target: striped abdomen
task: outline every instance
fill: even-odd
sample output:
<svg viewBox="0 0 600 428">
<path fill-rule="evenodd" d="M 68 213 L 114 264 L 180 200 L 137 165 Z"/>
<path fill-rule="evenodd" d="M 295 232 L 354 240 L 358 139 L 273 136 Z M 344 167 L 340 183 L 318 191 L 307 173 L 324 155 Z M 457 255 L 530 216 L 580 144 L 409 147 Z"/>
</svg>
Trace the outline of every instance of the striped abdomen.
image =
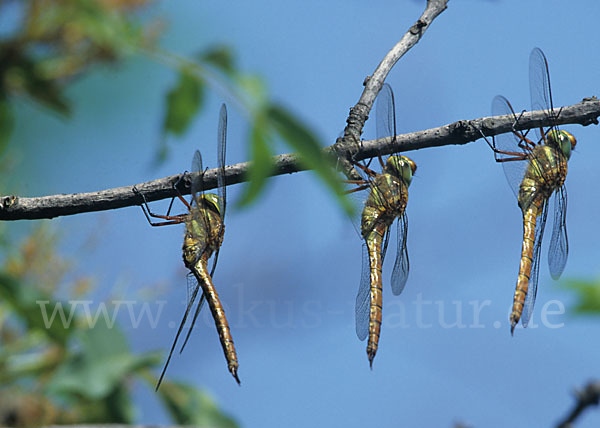
<svg viewBox="0 0 600 428">
<path fill-rule="evenodd" d="M 229 370 L 239 384 L 240 382 L 237 372 L 239 366 L 236 352 L 228 323 L 225 314 L 224 309 L 221 303 L 207 268 L 207 256 L 205 253 L 198 261 L 195 266 L 191 269 L 201 287 L 210 309 L 219 335 L 220 340 L 228 365 Z"/>
<path fill-rule="evenodd" d="M 376 224 L 366 240 L 368 250 L 370 271 L 370 303 L 369 326 L 367 353 L 369 361 L 371 366 L 377 351 L 382 320 L 382 256 L 381 251 L 383 239 L 388 226 L 382 222 Z"/>
<path fill-rule="evenodd" d="M 527 209 L 523 211 L 523 236 L 521 256 L 518 277 L 513 302 L 512 312 L 510 316 L 511 328 L 511 334 L 515 327 L 521 318 L 526 296 L 528 292 L 530 276 L 531 276 L 534 251 L 536 222 L 542 206 L 544 199 L 540 197 L 535 199 Z"/>
</svg>

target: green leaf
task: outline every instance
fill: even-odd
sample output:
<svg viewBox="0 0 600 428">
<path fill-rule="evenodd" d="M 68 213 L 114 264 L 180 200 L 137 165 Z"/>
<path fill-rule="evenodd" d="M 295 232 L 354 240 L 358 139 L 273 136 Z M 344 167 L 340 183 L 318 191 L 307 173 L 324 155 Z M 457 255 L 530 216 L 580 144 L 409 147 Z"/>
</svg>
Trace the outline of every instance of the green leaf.
<svg viewBox="0 0 600 428">
<path fill-rule="evenodd" d="M 200 61 L 207 63 L 215 67 L 220 70 L 224 73 L 231 77 L 235 74 L 235 69 L 234 58 L 232 52 L 230 48 L 226 46 L 215 46 L 204 52 L 199 56 Z"/>
<path fill-rule="evenodd" d="M 568 289 L 576 294 L 578 298 L 575 306 L 570 311 L 575 314 L 579 314 L 600 315 L 600 282 L 576 280 L 567 280 L 565 283 L 564 288 Z"/>
<path fill-rule="evenodd" d="M 299 155 L 302 163 L 306 168 L 314 170 L 334 194 L 342 208 L 350 215 L 353 211 L 353 207 L 344 192 L 344 187 L 338 175 L 333 168 L 331 160 L 322 152 L 320 143 L 311 131 L 291 114 L 281 106 L 272 105 L 267 108 L 267 113 L 275 128 L 280 135 Z"/>
<path fill-rule="evenodd" d="M 119 386 L 112 391 L 100 404 L 104 405 L 95 407 L 104 407 L 100 413 L 98 422 L 107 423 L 132 424 L 135 418 L 135 409 L 131 394 L 125 382 L 122 382 Z"/>
<path fill-rule="evenodd" d="M 260 76 L 256 75 L 246 74 L 247 75 L 242 75 L 237 79 L 238 83 L 243 90 L 247 92 L 254 101 L 256 105 L 261 106 L 266 106 L 268 103 L 267 93 L 268 95 L 266 84 Z"/>
<path fill-rule="evenodd" d="M 272 154 L 270 148 L 271 137 L 268 133 L 268 129 L 266 125 L 266 118 L 261 115 L 256 117 L 252 128 L 250 137 L 251 145 L 251 156 L 252 162 L 248 174 L 249 183 L 245 188 L 244 194 L 240 200 L 238 206 L 246 206 L 255 201 L 264 187 L 267 179 L 272 173 L 274 169 Z"/>
<path fill-rule="evenodd" d="M 173 419 L 177 424 L 188 425 L 192 425 L 198 427 L 231 428 L 237 428 L 238 424 L 229 416 L 222 412 L 217 406 L 214 400 L 207 393 L 189 385 L 183 383 L 167 381 L 163 382 L 158 392 Z"/>
<path fill-rule="evenodd" d="M 8 145 L 11 136 L 14 129 L 14 116 L 9 101 L 5 98 L 0 97 L 0 156 L 5 151 Z"/>
<path fill-rule="evenodd" d="M 15 91 L 23 91 L 39 103 L 65 116 L 70 115 L 70 107 L 68 102 L 63 95 L 62 90 L 58 83 L 54 80 L 45 78 L 43 72 L 41 65 L 27 57 L 19 57 L 6 73 L 6 84 Z"/>
<path fill-rule="evenodd" d="M 202 106 L 204 99 L 204 82 L 197 76 L 188 70 L 182 69 L 175 87 L 171 89 L 167 95 L 167 109 L 163 125 L 163 134 L 170 133 L 178 136 L 182 135 L 188 128 L 192 120 Z"/>
<path fill-rule="evenodd" d="M 106 323 L 98 322 L 94 327 L 80 332 L 79 350 L 58 367 L 48 386 L 48 391 L 58 393 L 84 397 L 91 400 L 96 400 L 109 397 L 116 389 L 127 382 L 127 378 L 140 370 L 153 367 L 159 364 L 161 359 L 159 353 L 147 353 L 139 355 L 132 354 L 127 344 L 125 336 L 116 326 L 108 327 Z"/>
<path fill-rule="evenodd" d="M 6 274 L 0 272 L 0 298 L 11 306 L 16 313 L 23 318 L 28 329 L 38 331 L 43 333 L 52 340 L 59 344 L 65 344 L 68 338 L 74 329 L 69 325 L 60 322 L 59 315 L 51 324 L 47 322 L 56 306 L 57 302 L 50 299 L 49 295 L 24 282 L 21 282 Z M 48 312 L 50 315 L 45 318 L 44 308 L 48 308 Z"/>
</svg>

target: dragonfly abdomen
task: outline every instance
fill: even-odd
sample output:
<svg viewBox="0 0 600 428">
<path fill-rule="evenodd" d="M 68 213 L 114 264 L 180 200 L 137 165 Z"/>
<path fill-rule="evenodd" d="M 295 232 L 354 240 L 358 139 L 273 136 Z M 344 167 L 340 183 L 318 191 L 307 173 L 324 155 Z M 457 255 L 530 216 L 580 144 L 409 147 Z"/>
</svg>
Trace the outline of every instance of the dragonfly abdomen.
<svg viewBox="0 0 600 428">
<path fill-rule="evenodd" d="M 369 324 L 369 337 L 367 347 L 367 354 L 371 366 L 377 351 L 382 320 L 382 256 L 381 251 L 383 238 L 387 230 L 387 225 L 380 223 L 373 228 L 366 241 L 368 250 L 370 271 L 370 301 Z"/>
<path fill-rule="evenodd" d="M 215 321 L 216 326 L 225 357 L 227 361 L 229 370 L 239 384 L 240 382 L 237 372 L 239 366 L 233 340 L 225 313 L 224 309 L 221 303 L 207 268 L 207 261 L 208 257 L 202 256 L 195 266 L 191 269 L 198 281 L 201 287 Z"/>
<path fill-rule="evenodd" d="M 538 198 L 534 203 L 530 204 L 529 208 L 523 212 L 523 238 L 519 272 L 513 302 L 512 312 L 510 316 L 511 328 L 511 334 L 521 318 L 526 297 L 528 292 L 530 276 L 531 276 L 535 241 L 535 235 L 536 223 L 543 200 L 542 198 Z"/>
</svg>

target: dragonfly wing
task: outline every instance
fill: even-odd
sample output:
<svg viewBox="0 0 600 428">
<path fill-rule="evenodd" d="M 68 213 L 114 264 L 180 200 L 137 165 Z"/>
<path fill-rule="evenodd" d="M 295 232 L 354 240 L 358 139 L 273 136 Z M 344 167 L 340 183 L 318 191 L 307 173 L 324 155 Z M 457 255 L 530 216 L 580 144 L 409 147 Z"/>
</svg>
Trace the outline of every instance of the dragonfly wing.
<svg viewBox="0 0 600 428">
<path fill-rule="evenodd" d="M 555 123 L 558 117 L 559 112 L 555 112 L 553 104 L 548 62 L 542 50 L 538 48 L 534 48 L 530 55 L 529 71 L 530 75 L 530 91 L 532 110 L 545 110 L 546 116 L 552 119 L 553 125 L 550 129 L 558 129 Z M 553 279 L 558 279 L 562 273 L 566 264 L 568 253 L 568 241 L 566 227 L 566 210 L 567 198 L 565 185 L 555 192 L 555 201 L 553 230 L 549 250 L 548 260 L 551 275 Z M 541 131 L 536 129 L 538 136 L 542 138 Z"/>
<path fill-rule="evenodd" d="M 356 331 L 357 336 L 361 341 L 366 338 L 369 330 L 370 302 L 370 268 L 368 250 L 366 244 L 363 244 L 362 251 L 362 264 L 361 279 L 356 301 L 355 311 Z"/>
<path fill-rule="evenodd" d="M 199 289 L 201 290 L 197 281 L 194 275 L 190 272 L 187 276 L 188 303 L 188 306 L 192 304 Z M 180 353 L 183 351 L 190 337 L 192 331 L 194 327 L 198 316 L 206 300 L 203 291 L 198 304 L 195 313 L 185 339 L 180 349 Z M 192 295 L 194 297 L 192 300 Z"/>
<path fill-rule="evenodd" d="M 381 260 L 382 266 L 387 252 L 390 236 L 390 227 L 388 227 L 386 231 L 384 239 L 381 246 Z"/>
<path fill-rule="evenodd" d="M 227 123 L 227 112 L 226 105 L 222 104 L 220 111 L 218 129 L 217 141 L 218 165 L 217 180 L 218 186 L 219 206 L 221 221 L 221 242 L 225 231 L 224 224 L 226 205 L 225 167 L 226 163 L 226 145 Z M 210 272 L 210 276 L 213 277 L 217 264 L 220 248 L 217 248 L 214 254 L 212 265 Z"/>
<path fill-rule="evenodd" d="M 407 248 L 407 234 L 408 224 L 407 215 L 403 214 L 397 221 L 397 253 L 392 273 L 391 282 L 392 290 L 394 295 L 399 295 L 405 287 L 409 271 L 409 260 Z"/>
<path fill-rule="evenodd" d="M 225 215 L 226 203 L 225 169 L 226 159 L 226 147 L 227 125 L 227 112 L 226 105 L 222 104 L 220 111 L 218 129 L 217 143 L 218 163 L 218 172 L 217 176 L 218 186 L 218 191 L 220 202 L 220 208 L 222 220 L 224 220 Z"/>
<path fill-rule="evenodd" d="M 559 279 L 565 267 L 568 255 L 568 240 L 566 226 L 566 213 L 567 199 L 566 188 L 564 185 L 555 192 L 554 201 L 555 205 L 554 212 L 554 219 L 553 230 L 549 250 L 548 260 L 551 275 L 554 280 Z"/>
<path fill-rule="evenodd" d="M 497 149 L 504 152 L 521 154 L 526 152 L 522 142 L 526 135 L 520 132 L 499 134 L 494 137 L 494 144 Z M 517 160 L 513 161 L 507 161 L 501 162 L 503 166 L 504 172 L 510 187 L 517 198 L 518 196 L 520 183 L 522 182 L 526 170 L 527 164 L 526 160 L 520 161 Z M 515 125 L 519 120 L 510 103 L 505 97 L 498 95 L 492 101 L 492 115 L 496 116 L 501 115 L 508 115 L 512 117 Z M 502 153 L 496 153 L 496 159 L 500 160 L 513 158 L 514 155 Z"/>
<path fill-rule="evenodd" d="M 529 67 L 529 72 L 530 94 L 532 110 L 544 110 L 547 116 L 556 119 L 553 107 L 549 73 L 548 62 L 542 50 L 538 48 L 534 48 L 530 54 Z M 535 130 L 538 140 L 542 138 L 540 128 L 536 128 Z"/>
<path fill-rule="evenodd" d="M 203 166 L 202 157 L 200 151 L 196 150 L 193 157 L 192 162 L 191 168 L 192 176 L 191 191 L 192 199 L 192 206 L 198 206 L 198 195 L 202 192 L 203 188 Z"/>
<path fill-rule="evenodd" d="M 355 191 L 351 193 L 348 193 L 349 199 L 353 207 L 353 213 L 349 217 L 355 230 L 362 239 L 361 229 L 361 225 L 362 213 L 364 209 L 366 199 L 371 188 L 369 187 L 361 191 Z M 360 171 L 359 167 L 356 169 Z"/>
<path fill-rule="evenodd" d="M 532 267 L 528 285 L 528 291 L 525 300 L 521 320 L 523 327 L 527 327 L 531 317 L 533 310 L 537 294 L 537 290 L 539 275 L 539 268 L 541 256 L 541 250 L 543 234 L 547 217 L 548 209 L 548 201 L 546 201 L 543 206 L 543 210 L 541 215 L 536 223 Z"/>
<path fill-rule="evenodd" d="M 179 337 L 185 325 L 188 316 L 195 300 L 200 287 L 198 284 L 190 297 L 183 317 L 171 347 L 169 354 L 157 383 L 156 389 L 157 391 L 166 373 L 166 371 L 177 343 Z"/>
<path fill-rule="evenodd" d="M 391 137 L 396 138 L 395 106 L 393 90 L 389 84 L 384 83 L 377 97 L 376 104 L 376 133 L 377 139 Z"/>
</svg>

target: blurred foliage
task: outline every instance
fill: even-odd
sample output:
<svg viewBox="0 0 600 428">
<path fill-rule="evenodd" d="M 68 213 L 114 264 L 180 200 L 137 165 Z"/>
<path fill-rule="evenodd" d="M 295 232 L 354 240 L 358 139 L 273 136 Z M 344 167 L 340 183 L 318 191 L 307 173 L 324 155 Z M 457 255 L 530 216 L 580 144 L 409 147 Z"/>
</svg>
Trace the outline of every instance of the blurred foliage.
<svg viewBox="0 0 600 428">
<path fill-rule="evenodd" d="M 587 280 L 581 280 L 569 279 L 569 280 L 564 281 L 563 289 L 564 288 L 576 294 L 577 298 L 577 302 L 570 310 L 571 313 L 579 315 L 600 315 L 600 280 L 593 281 Z"/>
<path fill-rule="evenodd" d="M 139 12 L 150 4 L 150 0 L 22 0 L 0 1 L 0 16 L 11 6 L 15 20 L 20 19 L 13 32 L 0 35 L 0 154 L 5 150 L 15 123 L 13 100 L 24 97 L 67 118 L 73 106 L 65 94 L 65 89 L 73 79 L 106 64 L 119 64 L 133 55 L 142 54 L 170 67 L 177 73 L 177 78 L 165 98 L 165 112 L 162 124 L 162 139 L 157 151 L 157 159 L 162 162 L 168 154 L 167 137 L 181 137 L 202 109 L 207 87 L 233 98 L 248 115 L 250 122 L 248 138 L 251 158 L 254 162 L 249 177 L 250 182 L 239 205 L 246 205 L 256 200 L 266 184 L 266 178 L 272 174 L 275 141 L 280 140 L 299 154 L 305 168 L 315 170 L 318 176 L 335 195 L 345 209 L 351 209 L 343 194 L 343 188 L 330 160 L 320 152 L 321 143 L 306 125 L 282 107 L 272 103 L 265 83 L 260 77 L 240 71 L 229 48 L 215 45 L 188 59 L 158 48 L 159 21 L 144 20 Z M 16 4 L 20 13 L 13 12 Z"/>
<path fill-rule="evenodd" d="M 43 225 L 35 230 L 19 247 L 4 255 L 4 263 L 0 270 L 0 426 L 31 427 L 53 424 L 100 423 L 133 423 L 136 416 L 131 394 L 134 384 L 141 381 L 153 389 L 157 380 L 151 371 L 160 368 L 162 361 L 161 354 L 156 352 L 137 354 L 132 352 L 122 331 L 116 326 L 100 321 L 92 322 L 87 314 L 80 314 L 68 305 L 53 298 L 58 289 L 65 290 L 69 296 L 80 297 L 90 289 L 91 279 L 83 277 L 65 281 L 73 276 L 71 264 L 55 252 L 56 236 Z M 176 423 L 229 428 L 237 426 L 229 416 L 222 413 L 206 393 L 188 384 L 164 381 L 158 395 L 163 405 Z"/>
</svg>

